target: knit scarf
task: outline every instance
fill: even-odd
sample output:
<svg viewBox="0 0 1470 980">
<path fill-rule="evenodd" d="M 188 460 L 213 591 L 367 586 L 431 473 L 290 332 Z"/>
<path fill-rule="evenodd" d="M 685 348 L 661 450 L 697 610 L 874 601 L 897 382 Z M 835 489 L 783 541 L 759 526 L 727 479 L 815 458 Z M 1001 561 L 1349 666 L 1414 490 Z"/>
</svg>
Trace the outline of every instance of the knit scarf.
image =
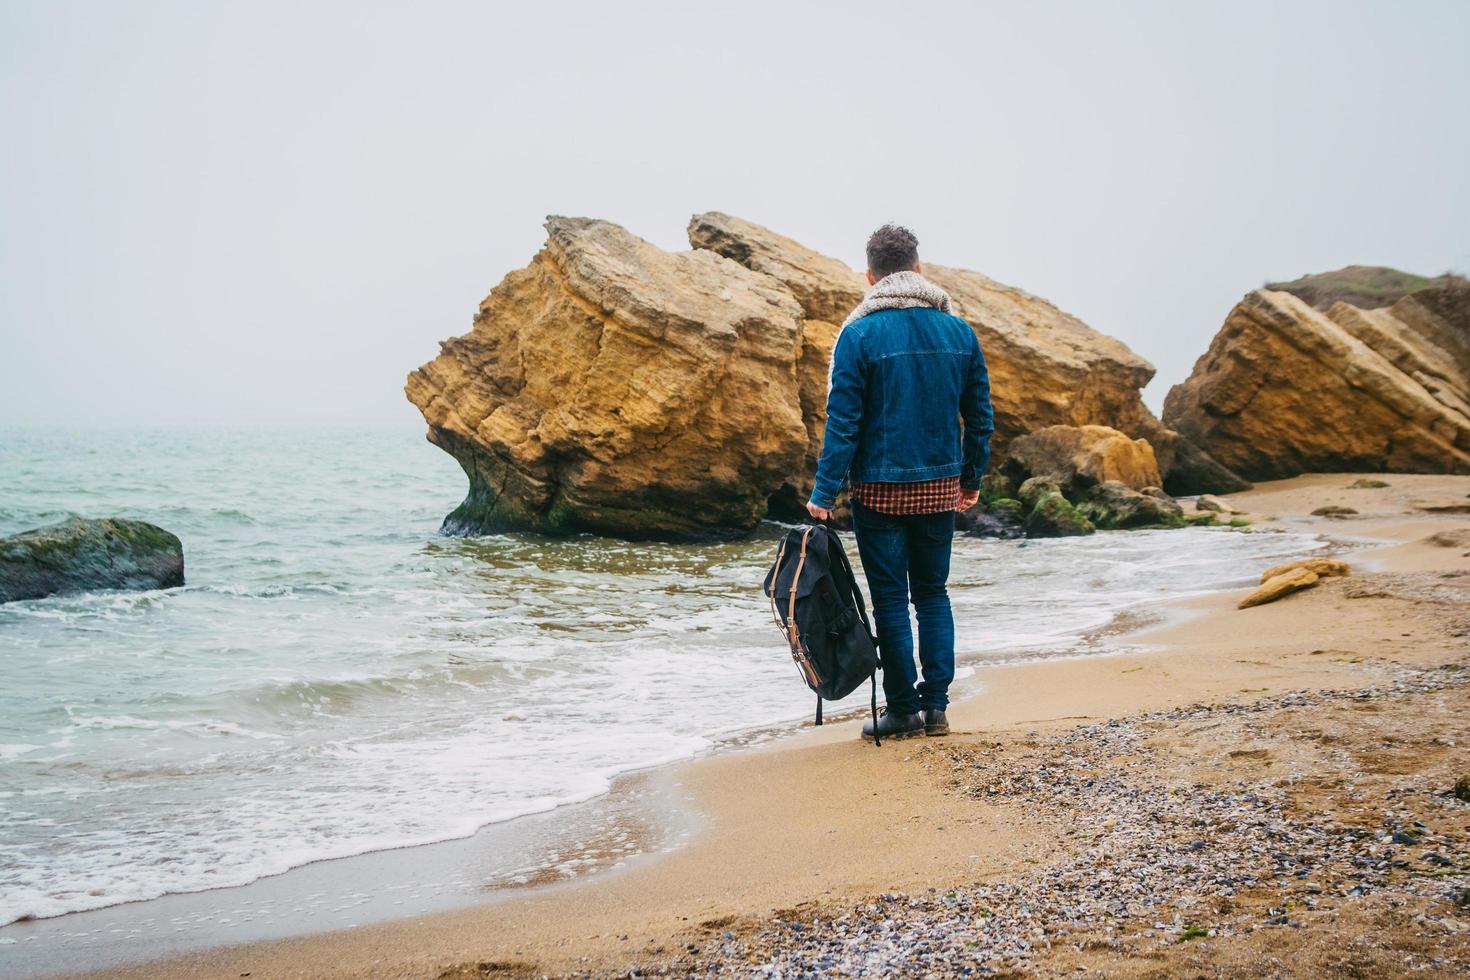
<svg viewBox="0 0 1470 980">
<path fill-rule="evenodd" d="M 901 271 L 884 277 L 866 292 L 862 301 L 848 316 L 842 325 L 844 327 L 861 318 L 879 310 L 924 307 L 935 308 L 945 313 L 951 313 L 951 301 L 947 292 L 914 271 Z"/>
</svg>

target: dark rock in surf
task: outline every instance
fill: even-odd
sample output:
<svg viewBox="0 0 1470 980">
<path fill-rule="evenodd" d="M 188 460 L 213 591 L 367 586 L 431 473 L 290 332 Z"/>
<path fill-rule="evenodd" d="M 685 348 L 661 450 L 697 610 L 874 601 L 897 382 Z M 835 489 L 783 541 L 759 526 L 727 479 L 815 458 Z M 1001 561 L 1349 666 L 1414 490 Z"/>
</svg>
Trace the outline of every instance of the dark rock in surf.
<svg viewBox="0 0 1470 980">
<path fill-rule="evenodd" d="M 967 535 L 973 537 L 1012 539 L 1025 537 L 1024 516 L 1024 507 L 1018 499 L 1000 498 L 976 508 L 970 518 L 969 526 L 965 530 Z"/>
<path fill-rule="evenodd" d="M 1095 532 L 1095 525 L 1068 501 L 1055 481 L 1046 477 L 1033 477 L 1022 484 L 1019 491 L 1020 499 L 1027 511 L 1024 524 L 1026 535 L 1030 537 L 1058 537 L 1087 535 Z"/>
<path fill-rule="evenodd" d="M 56 594 L 111 589 L 143 590 L 178 587 L 184 585 L 184 563 L 180 538 L 150 523 L 119 519 L 73 519 L 0 539 L 0 602 L 40 598 Z"/>
<path fill-rule="evenodd" d="M 1155 488 L 1146 488 L 1155 492 L 1140 492 L 1115 481 L 1106 481 L 1089 489 L 1086 493 L 1086 498 L 1076 505 L 1078 512 L 1100 529 L 1127 529 L 1149 527 L 1180 528 L 1187 523 L 1182 508 L 1170 497 Z"/>
</svg>

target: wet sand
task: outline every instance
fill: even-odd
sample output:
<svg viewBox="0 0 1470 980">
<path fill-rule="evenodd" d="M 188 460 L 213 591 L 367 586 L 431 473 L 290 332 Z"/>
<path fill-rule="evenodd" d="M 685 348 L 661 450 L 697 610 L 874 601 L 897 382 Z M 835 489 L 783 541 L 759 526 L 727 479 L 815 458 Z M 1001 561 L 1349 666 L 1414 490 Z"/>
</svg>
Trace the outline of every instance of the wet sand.
<svg viewBox="0 0 1470 980">
<path fill-rule="evenodd" d="M 953 937 L 981 969 L 1046 973 L 1253 972 L 1320 975 L 1344 949 L 1377 972 L 1414 969 L 1451 976 L 1468 957 L 1467 913 L 1453 906 L 1454 889 L 1466 883 L 1470 806 L 1440 793 L 1466 759 L 1470 687 L 1453 683 L 1470 652 L 1470 542 L 1432 543 L 1435 533 L 1470 528 L 1470 477 L 1386 476 L 1387 489 L 1347 490 L 1354 477 L 1335 473 L 1269 484 L 1229 499 L 1245 510 L 1274 517 L 1246 533 L 1290 526 L 1375 546 L 1348 555 L 1355 572 L 1269 605 L 1236 611 L 1240 591 L 1179 603 L 1168 623 L 1118 641 L 1120 655 L 983 669 L 984 692 L 951 708 L 952 738 L 893 741 L 878 749 L 856 739 L 854 721 L 676 767 L 659 805 L 691 808 L 701 826 L 688 845 L 577 881 L 523 889 L 493 903 L 291 939 L 257 941 L 95 974 L 119 977 L 470 977 L 643 971 L 759 972 L 762 964 L 785 963 L 787 970 L 949 969 L 958 953 L 927 959 Z M 1335 880 L 1311 881 L 1313 908 L 1277 882 L 1274 862 L 1228 896 L 1206 894 L 1184 869 L 1138 849 L 1137 836 L 1149 820 L 1124 804 L 1174 787 L 1178 808 L 1158 815 L 1159 853 L 1171 853 L 1196 792 L 1202 813 L 1248 795 L 1265 800 L 1283 828 L 1358 827 L 1366 834 L 1316 856 L 1323 875 L 1363 859 L 1379 877 L 1355 895 Z M 1072 903 L 1061 875 L 1088 878 L 1081 865 L 1121 829 L 1117 858 L 1152 880 L 1138 919 Z M 1426 874 L 1421 854 L 1380 859 L 1376 831 L 1417 820 L 1429 827 L 1434 852 L 1449 861 Z M 1081 783 L 1054 785 L 1053 771 L 1131 790 L 1100 795 Z M 1350 506 L 1360 513 L 1345 520 L 1311 517 L 1323 505 Z M 981 920 L 1017 924 L 1018 937 L 976 930 Z M 1233 840 L 1235 825 L 1198 831 L 1201 840 Z M 1011 777 L 1040 768 L 1049 776 L 1018 785 Z M 1315 741 L 1292 734 L 1313 726 L 1321 731 Z"/>
</svg>

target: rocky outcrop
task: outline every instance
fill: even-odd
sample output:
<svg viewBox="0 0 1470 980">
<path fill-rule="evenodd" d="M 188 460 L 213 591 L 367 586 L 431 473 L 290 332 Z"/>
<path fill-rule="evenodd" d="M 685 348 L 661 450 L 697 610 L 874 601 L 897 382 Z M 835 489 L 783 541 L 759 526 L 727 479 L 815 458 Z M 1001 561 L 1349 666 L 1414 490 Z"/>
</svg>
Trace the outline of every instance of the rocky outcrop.
<svg viewBox="0 0 1470 980">
<path fill-rule="evenodd" d="M 752 223 L 711 211 L 690 220 L 691 252 L 667 253 L 611 223 L 583 218 L 549 218 L 547 244 L 526 268 L 510 273 L 483 301 L 469 334 L 443 342 L 439 356 L 410 375 L 404 391 L 429 422 L 429 440 L 454 455 L 470 478 L 467 499 L 445 520 L 446 531 L 464 533 L 525 529 L 560 533 L 586 531 L 630 537 L 695 538 L 740 534 L 768 513 L 789 518 L 804 512 L 824 432 L 828 364 L 841 321 L 863 297 L 863 277 L 842 263 Z M 1034 296 L 971 272 L 926 265 L 928 275 L 948 290 L 986 349 L 998 422 L 991 455 L 999 460 L 1014 437 L 1053 424 L 1109 424 L 1153 444 L 1166 487 L 1177 471 L 1194 491 L 1239 489 L 1233 485 L 1192 486 L 1198 481 L 1234 479 L 1150 415 L 1138 395 L 1154 369 L 1122 345 Z"/>
<path fill-rule="evenodd" d="M 66 521 L 0 539 L 0 602 L 42 598 L 50 595 L 97 590 L 145 590 L 177 587 L 184 585 L 184 566 L 181 542 L 175 535 L 152 524 L 134 520 L 72 518 Z"/>
<path fill-rule="evenodd" d="M 1219 493 L 1236 493 L 1251 489 L 1252 484 L 1221 463 L 1190 440 L 1150 416 L 1139 428 L 1136 434 L 1148 439 L 1155 450 L 1163 478 L 1163 488 L 1172 494 L 1182 496 L 1208 492 Z"/>
<path fill-rule="evenodd" d="M 1470 472 L 1470 283 L 1456 279 L 1409 294 L 1386 309 L 1366 310 L 1338 301 L 1324 314 L 1290 293 L 1265 290 L 1252 291 L 1234 308 L 1188 380 L 1172 389 L 1165 403 L 1164 421 L 1232 470 L 1250 479 L 1284 478 L 1311 471 Z"/>
<path fill-rule="evenodd" d="M 1004 458 L 1012 438 L 1053 425 L 1106 425 L 1131 433 L 1153 418 L 1141 400 L 1140 390 L 1152 378 L 1155 368 L 1121 342 L 1095 330 L 1044 300 L 978 273 L 925 262 L 924 274 L 951 294 L 956 314 L 968 321 L 980 339 L 990 373 L 997 432 L 991 449 L 994 458 Z"/>
<path fill-rule="evenodd" d="M 1039 527 L 1047 537 L 1090 532 L 1095 529 L 1123 529 L 1145 527 L 1180 527 L 1186 523 L 1181 507 L 1159 487 L 1159 470 L 1149 441 L 1131 438 L 1107 426 L 1058 426 L 1048 427 L 1013 440 L 999 478 L 988 483 L 992 496 L 1008 493 L 1008 486 L 1021 486 L 1020 498 L 1028 510 L 1025 527 L 1034 537 Z M 1043 510 L 1036 488 L 1051 488 L 1066 503 L 1066 507 L 1048 499 Z"/>
<path fill-rule="evenodd" d="M 862 275 L 842 263 L 756 224 L 715 211 L 692 216 L 687 229 L 688 239 L 693 248 L 717 253 L 757 273 L 769 276 L 790 292 L 802 311 L 797 369 L 798 393 L 806 431 L 805 453 L 802 466 L 792 470 L 772 494 L 771 509 L 774 516 L 791 518 L 805 515 L 804 505 L 810 496 L 825 427 L 829 363 L 840 325 L 862 299 L 867 285 Z"/>
<path fill-rule="evenodd" d="M 405 392 L 429 422 L 429 440 L 454 455 L 470 479 L 469 495 L 446 520 L 446 530 L 464 533 L 520 529 L 560 532 L 586 531 L 638 538 L 698 538 L 744 532 L 762 519 L 771 491 L 803 467 L 807 438 L 796 369 L 802 352 L 802 312 L 789 290 L 709 250 L 669 253 L 604 220 L 551 217 L 546 245 L 527 268 L 510 273 L 483 302 L 469 334 L 443 343 L 441 355 L 410 375 Z"/>
<path fill-rule="evenodd" d="M 1095 330 L 1041 298 L 977 273 L 924 261 L 924 274 L 951 294 L 955 312 L 969 323 L 982 344 L 990 374 L 996 429 L 991 446 L 992 459 L 1003 459 L 1014 438 L 1051 425 L 1106 425 L 1151 441 L 1163 470 L 1164 486 L 1174 493 L 1235 492 L 1249 486 L 1160 423 L 1141 401 L 1140 390 L 1153 376 L 1155 368 L 1121 342 Z M 844 264 L 760 226 L 717 212 L 696 215 L 689 224 L 689 240 L 696 248 L 711 249 L 751 269 L 771 275 L 792 290 L 818 339 L 812 356 L 835 340 L 835 328 L 863 296 L 863 277 Z M 811 391 L 804 391 L 803 403 L 824 409 L 826 368 L 825 358 Z M 822 419 L 810 412 L 812 442 L 819 448 Z"/>
<path fill-rule="evenodd" d="M 1062 537 L 1092 534 L 1095 530 L 1093 523 L 1079 512 L 1065 496 L 1056 482 L 1047 476 L 1030 478 L 1019 487 L 1018 496 L 1024 512 L 1023 526 L 1027 537 Z"/>
<path fill-rule="evenodd" d="M 1107 481 L 1090 488 L 1076 506 L 1077 511 L 1099 529 L 1170 528 L 1182 527 L 1186 523 L 1182 507 L 1164 492 L 1156 487 L 1150 487 L 1140 491 L 1116 481 Z"/>
<path fill-rule="evenodd" d="M 1005 474 L 1018 483 L 1035 476 L 1046 476 L 1057 482 L 1064 492 L 1079 491 L 1111 480 L 1136 490 L 1160 485 L 1161 479 L 1154 452 L 1148 440 L 1133 439 L 1114 428 L 1098 425 L 1074 426 L 1056 424 L 1016 438 L 1011 444 L 1004 465 Z"/>
</svg>

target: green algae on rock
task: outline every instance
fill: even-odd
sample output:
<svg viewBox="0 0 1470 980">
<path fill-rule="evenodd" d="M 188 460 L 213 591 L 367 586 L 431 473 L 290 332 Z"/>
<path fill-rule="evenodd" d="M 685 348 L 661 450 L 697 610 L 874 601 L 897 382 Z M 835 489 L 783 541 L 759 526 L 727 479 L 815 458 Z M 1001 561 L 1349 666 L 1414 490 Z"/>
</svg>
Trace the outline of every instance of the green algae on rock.
<svg viewBox="0 0 1470 980">
<path fill-rule="evenodd" d="M 75 517 L 65 521 L 0 539 L 0 602 L 39 598 L 62 593 L 110 589 L 146 590 L 177 587 L 184 585 L 184 566 L 181 542 L 176 535 L 146 522 L 118 519 L 87 519 Z"/>
<path fill-rule="evenodd" d="M 1092 534 L 1096 527 L 1068 501 L 1055 481 L 1046 477 L 1034 477 L 1024 482 L 1019 491 L 1021 501 L 1028 509 L 1024 524 L 1027 537 L 1053 537 L 1076 536 Z"/>
</svg>

